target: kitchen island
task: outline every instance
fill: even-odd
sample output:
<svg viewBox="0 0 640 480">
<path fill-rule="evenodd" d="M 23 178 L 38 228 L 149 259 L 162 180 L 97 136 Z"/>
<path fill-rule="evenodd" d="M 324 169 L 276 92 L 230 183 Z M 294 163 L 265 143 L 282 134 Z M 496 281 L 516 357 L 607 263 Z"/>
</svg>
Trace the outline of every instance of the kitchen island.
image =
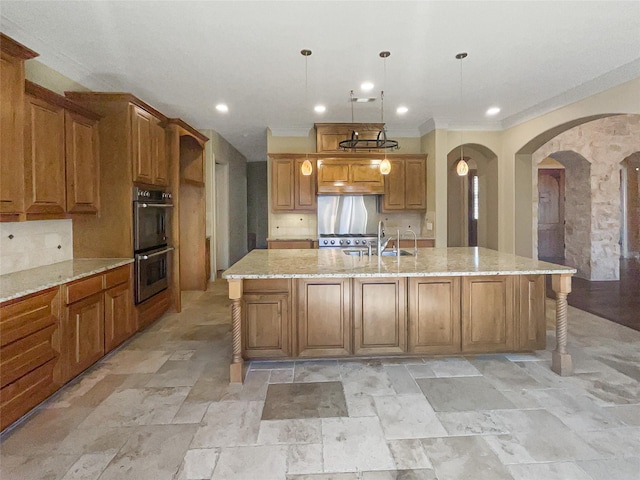
<svg viewBox="0 0 640 480">
<path fill-rule="evenodd" d="M 576 269 L 478 247 L 466 248 L 419 248 L 416 255 L 382 257 L 362 255 L 348 255 L 341 249 L 299 250 L 254 250 L 223 273 L 229 284 L 229 297 L 232 301 L 233 353 L 230 371 L 231 382 L 243 382 L 243 359 L 330 358 L 351 356 L 372 357 L 380 356 L 451 355 L 531 351 L 545 348 L 545 275 L 552 275 L 552 287 L 556 295 L 556 331 L 557 345 L 552 357 L 552 370 L 561 375 L 568 375 L 572 372 L 571 358 L 567 350 L 567 295 L 571 290 L 571 277 Z"/>
</svg>

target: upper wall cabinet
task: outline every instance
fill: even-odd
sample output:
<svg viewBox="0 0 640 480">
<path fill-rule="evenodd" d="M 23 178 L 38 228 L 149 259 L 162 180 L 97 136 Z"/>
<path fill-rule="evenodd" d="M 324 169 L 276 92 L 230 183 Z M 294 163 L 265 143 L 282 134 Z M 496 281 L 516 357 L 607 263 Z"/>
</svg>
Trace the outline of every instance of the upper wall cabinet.
<svg viewBox="0 0 640 480">
<path fill-rule="evenodd" d="M 382 206 L 382 211 L 418 210 L 422 211 L 426 210 L 426 157 L 423 155 L 409 155 L 397 156 L 389 159 L 391 166 L 391 171 L 384 179 L 384 192 Z"/>
<path fill-rule="evenodd" d="M 316 135 L 316 151 L 319 153 L 327 153 L 350 152 L 339 147 L 339 143 L 344 140 L 350 139 L 354 131 L 358 132 L 358 138 L 363 139 L 375 139 L 379 131 L 383 128 L 384 124 L 380 123 L 315 123 Z M 377 152 L 380 150 L 374 149 L 370 149 L 371 152 Z"/>
<path fill-rule="evenodd" d="M 24 146 L 23 139 L 24 117 L 24 61 L 38 55 L 34 52 L 0 33 L 0 172 L 0 221 L 16 221 L 24 218 Z"/>
<path fill-rule="evenodd" d="M 272 211 L 276 212 L 297 211 L 315 211 L 317 206 L 316 199 L 316 176 L 317 168 L 313 168 L 311 175 L 306 176 L 301 173 L 301 167 L 306 158 L 299 155 L 274 155 L 270 155 L 271 163 L 271 203 Z M 315 158 L 310 158 L 311 164 L 316 164 Z"/>
<path fill-rule="evenodd" d="M 96 213 L 99 209 L 99 181 L 98 124 L 99 116 L 42 87 L 27 81 L 25 85 L 24 162 L 25 196 L 25 211 L 27 219 L 63 218 L 66 213 Z"/>
<path fill-rule="evenodd" d="M 162 186 L 168 185 L 168 162 L 166 152 L 166 145 L 165 130 L 160 124 L 160 119 L 138 106 L 130 104 L 133 171 L 133 181 Z"/>
<path fill-rule="evenodd" d="M 324 193 L 329 194 L 333 193 L 362 194 L 382 194 L 384 191 L 384 180 L 379 168 L 381 159 L 356 158 L 355 155 L 349 155 L 342 158 L 323 158 L 318 160 L 318 193 Z"/>
</svg>

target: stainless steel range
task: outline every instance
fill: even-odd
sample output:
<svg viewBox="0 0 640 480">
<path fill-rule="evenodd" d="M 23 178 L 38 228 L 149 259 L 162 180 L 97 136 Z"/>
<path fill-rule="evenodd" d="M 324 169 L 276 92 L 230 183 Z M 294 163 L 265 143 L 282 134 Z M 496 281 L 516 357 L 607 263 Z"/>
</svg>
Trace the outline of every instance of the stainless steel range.
<svg viewBox="0 0 640 480">
<path fill-rule="evenodd" d="M 365 247 L 369 245 L 375 245 L 377 240 L 378 213 L 377 209 L 378 201 L 377 195 L 327 195 L 318 197 L 318 226 L 319 248 L 342 248 Z"/>
<path fill-rule="evenodd" d="M 319 248 L 334 248 L 365 247 L 369 245 L 375 246 L 377 241 L 377 236 L 374 234 L 319 234 Z"/>
</svg>

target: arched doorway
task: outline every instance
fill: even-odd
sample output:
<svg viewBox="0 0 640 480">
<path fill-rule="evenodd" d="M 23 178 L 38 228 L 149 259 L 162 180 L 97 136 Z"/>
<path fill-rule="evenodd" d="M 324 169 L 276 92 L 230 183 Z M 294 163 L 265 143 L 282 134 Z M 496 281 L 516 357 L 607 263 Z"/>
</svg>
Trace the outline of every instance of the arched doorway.
<svg viewBox="0 0 640 480">
<path fill-rule="evenodd" d="M 552 158 L 548 157 L 538 164 L 538 259 L 550 262 L 563 264 L 565 260 L 565 170 L 564 166 Z"/>
<path fill-rule="evenodd" d="M 592 233 L 591 165 L 583 156 L 573 151 L 560 151 L 552 153 L 538 164 L 538 183 L 542 177 L 544 183 L 537 185 L 538 196 L 534 202 L 534 209 L 538 214 L 537 237 L 534 241 L 538 251 L 538 258 L 557 263 L 564 263 L 577 269 L 576 276 L 587 279 L 591 278 L 591 267 Z M 550 253 L 549 242 L 555 247 Z M 542 196 L 543 192 L 548 193 L 549 197 Z M 555 191 L 557 198 L 552 197 Z M 553 225 L 554 219 L 558 224 Z"/>
<path fill-rule="evenodd" d="M 485 146 L 478 144 L 465 144 L 464 149 L 465 159 L 469 165 L 469 175 L 459 177 L 454 169 L 460 157 L 460 146 L 450 151 L 447 158 L 448 171 L 447 200 L 447 246 L 478 246 L 494 249 L 498 248 L 498 162 L 496 154 Z"/>
<path fill-rule="evenodd" d="M 635 152 L 621 162 L 620 174 L 621 194 L 621 232 L 620 236 L 621 248 L 621 256 L 624 258 L 640 258 L 640 152 Z"/>
</svg>

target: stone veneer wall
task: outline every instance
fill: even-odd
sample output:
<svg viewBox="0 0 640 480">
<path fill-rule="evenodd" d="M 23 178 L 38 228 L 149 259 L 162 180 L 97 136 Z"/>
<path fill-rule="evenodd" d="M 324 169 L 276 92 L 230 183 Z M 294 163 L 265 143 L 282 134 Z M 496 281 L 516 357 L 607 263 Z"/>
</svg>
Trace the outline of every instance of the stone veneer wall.
<svg viewBox="0 0 640 480">
<path fill-rule="evenodd" d="M 617 115 L 586 123 L 563 132 L 545 144 L 533 154 L 533 167 L 537 168 L 538 163 L 547 157 L 558 158 L 565 154 L 555 155 L 560 152 L 574 152 L 583 157 L 591 164 L 590 181 L 590 221 L 591 225 L 590 238 L 590 273 L 589 280 L 615 280 L 619 278 L 619 265 L 620 249 L 619 244 L 621 220 L 620 215 L 620 162 L 637 151 L 640 145 L 640 115 Z M 537 220 L 537 175 L 533 175 L 535 185 L 533 189 L 534 216 Z M 587 214 L 586 205 L 583 211 Z M 537 246 L 537 236 L 534 243 Z"/>
</svg>

